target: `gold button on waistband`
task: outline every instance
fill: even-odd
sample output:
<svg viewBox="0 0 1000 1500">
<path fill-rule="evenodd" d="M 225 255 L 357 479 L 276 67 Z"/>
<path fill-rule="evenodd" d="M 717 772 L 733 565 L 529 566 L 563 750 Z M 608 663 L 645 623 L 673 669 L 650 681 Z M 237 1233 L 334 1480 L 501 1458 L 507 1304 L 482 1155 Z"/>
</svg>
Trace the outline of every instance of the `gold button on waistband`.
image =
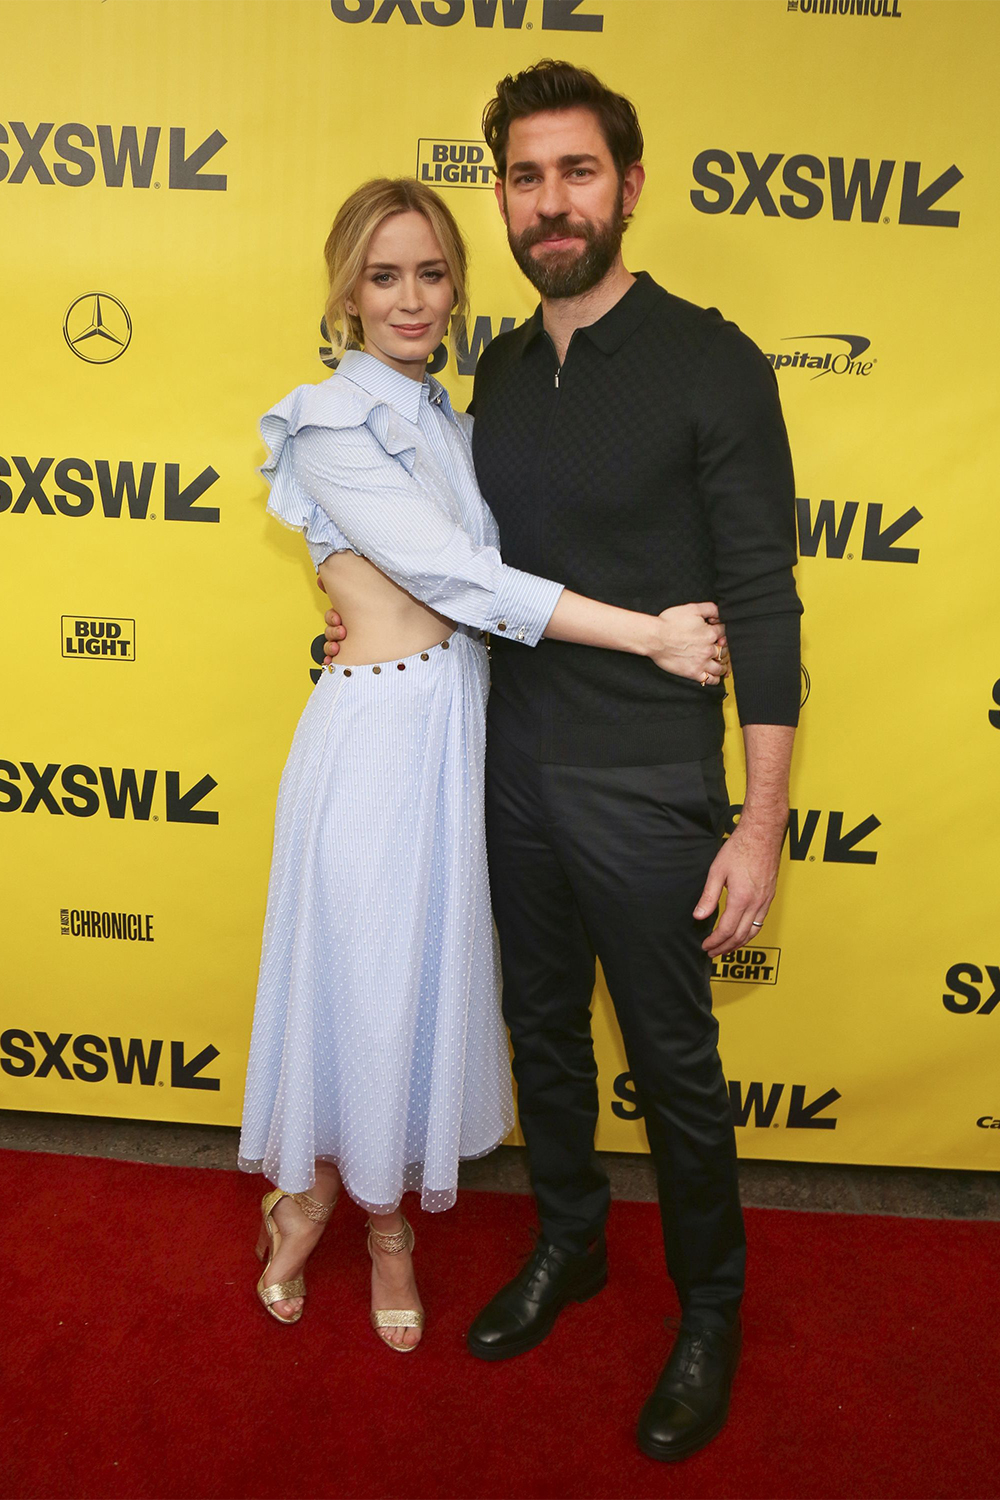
<svg viewBox="0 0 1000 1500">
<path fill-rule="evenodd" d="M 399 662 L 401 663 L 397 663 L 397 670 L 401 671 L 405 670 L 405 663 Z"/>
<path fill-rule="evenodd" d="M 507 627 L 507 622 L 504 620 L 499 620 L 496 628 L 500 631 L 506 631 Z"/>
<path fill-rule="evenodd" d="M 429 657 L 427 652 L 422 652 L 420 655 L 420 659 L 424 661 L 428 661 Z"/>
<path fill-rule="evenodd" d="M 441 649 L 445 650 L 449 649 L 450 643 L 447 639 L 441 643 Z"/>
<path fill-rule="evenodd" d="M 380 666 L 377 665 L 372 668 L 374 674 L 380 674 L 381 670 Z"/>
<path fill-rule="evenodd" d="M 344 671 L 344 676 L 349 678 L 352 674 L 351 669 L 345 668 Z"/>
</svg>

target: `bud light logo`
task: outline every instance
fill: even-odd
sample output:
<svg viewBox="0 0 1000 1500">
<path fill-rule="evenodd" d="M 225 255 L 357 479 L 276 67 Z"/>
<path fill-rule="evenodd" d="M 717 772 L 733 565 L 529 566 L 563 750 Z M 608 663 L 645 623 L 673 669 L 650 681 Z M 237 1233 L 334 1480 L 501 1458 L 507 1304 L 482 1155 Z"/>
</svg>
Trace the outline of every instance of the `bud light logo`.
<svg viewBox="0 0 1000 1500">
<path fill-rule="evenodd" d="M 489 188 L 493 185 L 496 170 L 488 159 L 484 142 L 436 138 L 422 138 L 418 140 L 416 174 L 418 180 L 438 187 Z"/>
</svg>

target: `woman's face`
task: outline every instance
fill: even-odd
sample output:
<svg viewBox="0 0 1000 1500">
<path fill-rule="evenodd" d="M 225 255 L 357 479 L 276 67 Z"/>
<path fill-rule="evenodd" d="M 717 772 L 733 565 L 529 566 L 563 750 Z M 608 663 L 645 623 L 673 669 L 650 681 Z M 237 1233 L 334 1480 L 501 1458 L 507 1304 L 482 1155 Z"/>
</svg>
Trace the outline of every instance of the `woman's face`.
<svg viewBox="0 0 1000 1500">
<path fill-rule="evenodd" d="M 427 361 L 445 334 L 454 301 L 454 287 L 436 235 L 427 219 L 416 210 L 393 214 L 378 227 L 370 242 L 365 265 L 348 301 L 349 310 L 355 308 L 363 326 L 365 350 L 410 377 L 422 380 Z"/>
</svg>

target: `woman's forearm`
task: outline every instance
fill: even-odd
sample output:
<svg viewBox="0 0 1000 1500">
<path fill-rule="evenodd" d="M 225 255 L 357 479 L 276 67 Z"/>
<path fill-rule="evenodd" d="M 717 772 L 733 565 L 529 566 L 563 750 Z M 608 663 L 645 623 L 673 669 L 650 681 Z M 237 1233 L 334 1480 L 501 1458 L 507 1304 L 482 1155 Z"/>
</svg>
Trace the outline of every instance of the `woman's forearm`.
<svg viewBox="0 0 1000 1500">
<path fill-rule="evenodd" d="M 562 593 L 544 631 L 544 638 L 649 656 L 662 649 L 665 637 L 662 621 L 657 617 L 599 602 L 566 589 Z"/>
<path fill-rule="evenodd" d="M 606 604 L 564 589 L 544 631 L 546 638 L 647 656 L 662 670 L 703 682 L 716 682 L 728 672 L 724 628 L 718 621 L 717 606 L 712 602 L 674 606 L 655 616 Z"/>
</svg>

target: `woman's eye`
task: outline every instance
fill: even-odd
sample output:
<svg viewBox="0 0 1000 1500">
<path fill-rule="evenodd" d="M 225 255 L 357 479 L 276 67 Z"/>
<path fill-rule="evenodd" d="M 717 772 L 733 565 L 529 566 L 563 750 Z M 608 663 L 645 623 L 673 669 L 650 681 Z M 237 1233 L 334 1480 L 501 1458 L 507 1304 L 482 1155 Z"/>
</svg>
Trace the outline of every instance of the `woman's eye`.
<svg viewBox="0 0 1000 1500">
<path fill-rule="evenodd" d="M 430 280 L 433 284 L 438 282 L 443 278 L 444 272 L 437 270 L 425 272 L 425 278 Z"/>
<path fill-rule="evenodd" d="M 376 273 L 372 279 L 374 284 L 385 285 L 391 280 L 391 274 L 387 272 L 383 272 L 381 273 Z"/>
</svg>

